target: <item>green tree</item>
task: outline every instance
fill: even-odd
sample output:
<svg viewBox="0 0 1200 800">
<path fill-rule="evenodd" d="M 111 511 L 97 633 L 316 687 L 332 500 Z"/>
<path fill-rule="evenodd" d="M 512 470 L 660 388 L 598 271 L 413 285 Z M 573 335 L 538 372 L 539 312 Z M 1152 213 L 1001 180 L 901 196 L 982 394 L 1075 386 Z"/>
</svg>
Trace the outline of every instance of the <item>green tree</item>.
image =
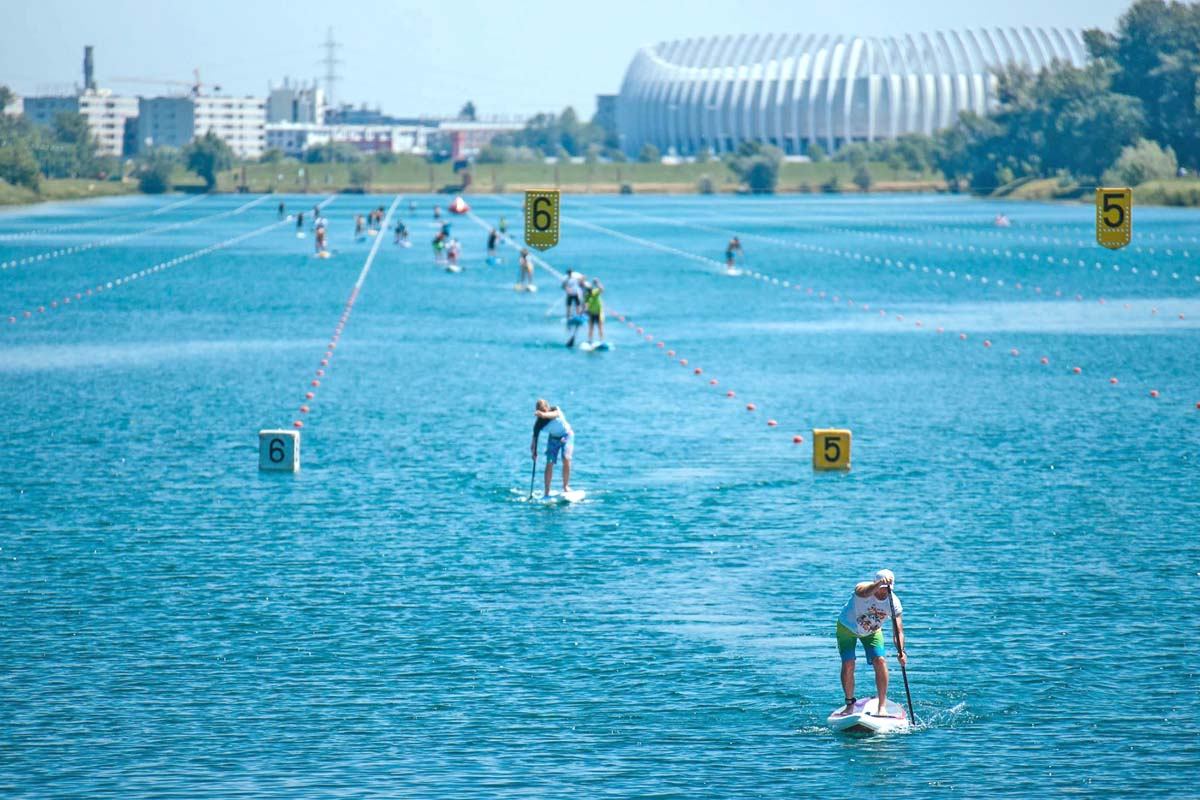
<svg viewBox="0 0 1200 800">
<path fill-rule="evenodd" d="M 33 152 L 26 142 L 20 141 L 15 141 L 9 144 L 0 144 L 0 179 L 12 184 L 26 187 L 34 191 L 39 191 L 41 174 L 38 162 Z"/>
<path fill-rule="evenodd" d="M 283 151 L 278 148 L 269 148 L 263 152 L 259 158 L 259 162 L 265 164 L 277 164 L 283 161 L 285 155 Z"/>
<path fill-rule="evenodd" d="M 5 109 L 14 99 L 15 95 L 7 85 L 0 84 L 0 114 L 3 114 Z"/>
<path fill-rule="evenodd" d="M 777 187 L 779 171 L 784 154 L 777 148 L 754 141 L 745 141 L 739 145 L 738 150 L 728 162 L 729 168 L 737 175 L 748 190 L 754 193 L 773 193 Z"/>
<path fill-rule="evenodd" d="M 858 167 L 854 174 L 852 179 L 856 186 L 863 192 L 867 192 L 872 185 L 873 181 L 872 176 L 865 163 Z"/>
<path fill-rule="evenodd" d="M 352 187 L 364 189 L 368 189 L 372 181 L 372 172 L 369 165 L 364 163 L 355 163 L 350 166 L 348 176 L 349 182 Z"/>
<path fill-rule="evenodd" d="M 815 142 L 810 143 L 807 149 L 807 155 L 812 162 L 816 163 L 825 160 L 825 150 L 820 144 L 814 141 Z"/>
<path fill-rule="evenodd" d="M 1172 178 L 1176 175 L 1178 168 L 1177 158 L 1172 148 L 1168 147 L 1165 150 L 1153 141 L 1142 139 L 1133 145 L 1125 147 L 1111 169 L 1106 172 L 1103 180 L 1106 185 L 1116 185 L 1133 187 L 1151 180 Z"/>
<path fill-rule="evenodd" d="M 182 154 L 183 161 L 187 169 L 195 173 L 205 181 L 206 191 L 211 191 L 216 187 L 218 173 L 231 167 L 234 161 L 234 155 L 227 143 L 210 130 L 184 147 Z"/>
<path fill-rule="evenodd" d="M 1115 66 L 1113 90 L 1139 98 L 1145 111 L 1145 136 L 1174 149 L 1180 162 L 1192 168 L 1200 168 L 1200 53 L 1200 3 L 1167 2 L 1163 0 L 1138 0 L 1121 16 L 1115 35 L 1096 30 L 1085 31 L 1085 41 L 1092 56 Z"/>
<path fill-rule="evenodd" d="M 333 142 L 320 145 L 312 146 L 305 151 L 304 160 L 308 163 L 355 163 L 362 160 L 364 154 L 348 142 Z"/>
<path fill-rule="evenodd" d="M 153 148 L 141 157 L 137 166 L 137 171 L 140 191 L 150 194 L 164 193 L 171 188 L 171 175 L 174 167 L 178 162 L 177 154 L 170 150 L 163 148 Z"/>
<path fill-rule="evenodd" d="M 476 121 L 477 118 L 476 107 L 473 101 L 468 100 L 461 108 L 458 115 L 460 119 L 470 121 Z"/>
<path fill-rule="evenodd" d="M 660 151 L 654 144 L 647 142 L 642 147 L 639 153 L 638 160 L 643 163 L 657 163 L 661 161 L 661 155 Z"/>
</svg>

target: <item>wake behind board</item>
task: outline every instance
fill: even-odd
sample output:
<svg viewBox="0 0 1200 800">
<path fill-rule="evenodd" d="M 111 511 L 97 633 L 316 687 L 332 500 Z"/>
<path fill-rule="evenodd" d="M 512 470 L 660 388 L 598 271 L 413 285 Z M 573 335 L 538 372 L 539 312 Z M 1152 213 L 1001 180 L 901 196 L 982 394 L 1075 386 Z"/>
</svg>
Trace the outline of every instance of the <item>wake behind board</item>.
<svg viewBox="0 0 1200 800">
<path fill-rule="evenodd" d="M 849 714 L 843 714 L 845 706 L 840 706 L 832 712 L 826 723 L 836 732 L 880 734 L 909 731 L 911 725 L 905 709 L 899 704 L 890 700 L 885 703 L 885 714 L 878 714 L 878 702 L 876 696 L 857 700 Z"/>
<path fill-rule="evenodd" d="M 578 489 L 565 492 L 551 491 L 549 495 L 545 495 L 541 498 L 541 502 L 548 504 L 574 503 L 583 500 L 586 496 L 585 490 Z"/>
</svg>

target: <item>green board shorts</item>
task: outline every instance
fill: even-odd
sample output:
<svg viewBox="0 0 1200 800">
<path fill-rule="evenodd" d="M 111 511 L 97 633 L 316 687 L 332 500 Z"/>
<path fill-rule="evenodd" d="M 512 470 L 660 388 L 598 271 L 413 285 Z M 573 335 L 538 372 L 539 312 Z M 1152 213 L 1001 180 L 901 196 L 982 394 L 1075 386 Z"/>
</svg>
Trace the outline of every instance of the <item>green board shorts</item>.
<svg viewBox="0 0 1200 800">
<path fill-rule="evenodd" d="M 866 636 L 859 636 L 849 629 L 839 621 L 836 626 L 836 636 L 839 653 L 843 662 L 855 660 L 857 644 L 861 641 L 868 663 L 873 663 L 876 659 L 885 657 L 885 646 L 882 628 Z"/>
</svg>

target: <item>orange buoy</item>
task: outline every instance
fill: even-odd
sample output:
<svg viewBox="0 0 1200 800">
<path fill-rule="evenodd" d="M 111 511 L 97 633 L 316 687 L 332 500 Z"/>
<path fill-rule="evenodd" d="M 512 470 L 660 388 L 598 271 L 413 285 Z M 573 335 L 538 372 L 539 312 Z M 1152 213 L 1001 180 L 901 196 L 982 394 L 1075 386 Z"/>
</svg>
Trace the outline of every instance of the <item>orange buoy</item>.
<svg viewBox="0 0 1200 800">
<path fill-rule="evenodd" d="M 792 438 L 792 442 L 795 444 L 802 444 L 804 440 L 802 435 L 794 435 Z"/>
<path fill-rule="evenodd" d="M 727 398 L 731 398 L 735 397 L 735 392 L 731 390 L 727 391 L 726 396 Z"/>
<path fill-rule="evenodd" d="M 314 393 L 310 391 L 305 394 L 305 398 L 308 400 L 312 400 L 313 399 L 315 395 Z"/>
<path fill-rule="evenodd" d="M 1150 397 L 1154 398 L 1158 398 L 1159 394 L 1158 390 L 1152 389 L 1149 394 L 1150 394 Z"/>
<path fill-rule="evenodd" d="M 310 384 L 313 387 L 317 387 L 321 386 L 319 381 L 314 379 Z"/>
<path fill-rule="evenodd" d="M 695 375 L 701 375 L 702 373 L 702 369 L 697 367 L 693 371 Z"/>
<path fill-rule="evenodd" d="M 777 425 L 777 421 L 773 419 L 768 419 L 767 424 L 770 427 L 776 427 Z"/>
<path fill-rule="evenodd" d="M 1075 374 L 1081 374 L 1081 368 L 1077 366 L 1076 366 L 1072 368 L 1072 372 Z"/>
<path fill-rule="evenodd" d="M 299 429 L 303 427 L 303 422 L 299 420 L 297 420 L 293 422 L 293 427 Z"/>
<path fill-rule="evenodd" d="M 749 403 L 746 405 L 746 409 L 751 412 L 755 411 L 757 406 L 753 403 Z"/>
<path fill-rule="evenodd" d="M 718 381 L 715 379 L 711 379 L 710 378 L 709 385 L 714 386 L 718 385 Z"/>
<path fill-rule="evenodd" d="M 310 409 L 309 410 L 309 406 L 305 405 L 300 405 L 299 410 L 303 413 L 308 413 Z"/>
</svg>

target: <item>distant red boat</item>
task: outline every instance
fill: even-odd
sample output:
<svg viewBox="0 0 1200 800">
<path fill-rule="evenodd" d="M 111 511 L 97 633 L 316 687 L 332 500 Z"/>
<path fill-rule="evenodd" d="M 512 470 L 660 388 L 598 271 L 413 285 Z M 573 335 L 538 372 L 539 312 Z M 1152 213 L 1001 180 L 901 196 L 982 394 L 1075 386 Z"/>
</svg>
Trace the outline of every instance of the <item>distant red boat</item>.
<svg viewBox="0 0 1200 800">
<path fill-rule="evenodd" d="M 470 206 L 463 200 L 461 196 L 458 196 L 450 203 L 448 208 L 452 213 L 459 214 L 464 214 L 470 211 Z"/>
</svg>

